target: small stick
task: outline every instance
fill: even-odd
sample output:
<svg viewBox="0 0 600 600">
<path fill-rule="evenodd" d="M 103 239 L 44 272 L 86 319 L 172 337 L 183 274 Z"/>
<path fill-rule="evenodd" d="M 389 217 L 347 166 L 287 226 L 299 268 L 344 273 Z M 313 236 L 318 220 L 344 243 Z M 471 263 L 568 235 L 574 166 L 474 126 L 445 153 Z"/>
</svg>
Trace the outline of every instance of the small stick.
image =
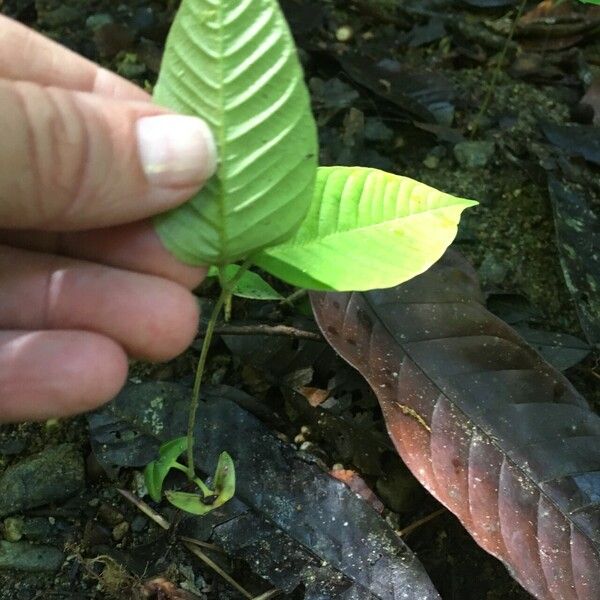
<svg viewBox="0 0 600 600">
<path fill-rule="evenodd" d="M 446 508 L 442 508 L 415 522 L 403 529 L 397 532 L 400 537 L 404 537 L 424 524 L 432 520 L 437 517 L 446 512 Z"/>
<path fill-rule="evenodd" d="M 184 546 L 192 553 L 221 576 L 225 580 L 245 597 L 251 600 L 255 597 L 247 591 L 229 575 L 224 571 L 213 561 L 207 556 L 196 546 L 188 542 L 183 542 Z"/>
<path fill-rule="evenodd" d="M 486 113 L 492 101 L 497 81 L 502 69 L 502 65 L 506 57 L 508 48 L 512 40 L 515 33 L 517 24 L 527 4 L 526 0 L 523 0 L 519 6 L 515 17 L 513 21 L 505 44 L 500 54 L 498 62 L 492 74 L 492 77 L 486 94 L 479 110 L 472 124 L 471 137 L 475 136 L 478 130 L 480 122 L 483 117 Z"/>
<path fill-rule="evenodd" d="M 281 590 L 277 589 L 273 589 L 260 595 L 253 598 L 253 600 L 268 600 L 281 594 Z"/>
<path fill-rule="evenodd" d="M 142 512 L 148 516 L 152 520 L 161 527 L 166 530 L 170 529 L 171 524 L 167 520 L 154 510 L 145 502 L 130 492 L 121 488 L 117 488 L 117 491 L 124 497 L 138 508 Z"/>
<path fill-rule="evenodd" d="M 298 329 L 290 326 L 282 325 L 275 325 L 273 326 L 261 324 L 255 325 L 223 325 L 215 328 L 214 333 L 222 335 L 255 335 L 280 336 L 317 341 L 322 341 L 323 339 L 321 335 L 317 333 Z"/>
<path fill-rule="evenodd" d="M 224 554 L 226 554 L 224 550 L 216 545 L 206 542 L 185 536 L 180 536 L 179 539 L 185 542 L 198 546 L 217 552 Z"/>
<path fill-rule="evenodd" d="M 308 294 L 308 289 L 299 289 L 280 301 L 280 305 L 292 305 L 298 300 L 304 297 Z"/>
</svg>

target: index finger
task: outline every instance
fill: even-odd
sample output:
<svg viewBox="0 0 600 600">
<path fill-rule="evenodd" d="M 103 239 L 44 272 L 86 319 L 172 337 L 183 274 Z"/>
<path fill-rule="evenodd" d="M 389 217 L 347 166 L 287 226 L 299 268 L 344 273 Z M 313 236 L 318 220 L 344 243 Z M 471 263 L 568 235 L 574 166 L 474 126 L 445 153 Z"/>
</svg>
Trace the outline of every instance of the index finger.
<svg viewBox="0 0 600 600">
<path fill-rule="evenodd" d="M 45 86 L 52 86 L 77 91 L 90 92 L 122 100 L 150 101 L 151 97 L 145 92 L 131 83 L 17 22 L 0 14 L 0 78 L 33 82 Z"/>
</svg>

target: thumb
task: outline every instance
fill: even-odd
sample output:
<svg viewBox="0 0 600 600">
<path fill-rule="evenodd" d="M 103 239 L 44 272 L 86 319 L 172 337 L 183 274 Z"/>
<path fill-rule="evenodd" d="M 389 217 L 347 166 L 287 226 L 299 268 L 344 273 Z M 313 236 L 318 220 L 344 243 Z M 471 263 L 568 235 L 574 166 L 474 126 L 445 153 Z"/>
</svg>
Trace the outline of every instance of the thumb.
<svg viewBox="0 0 600 600">
<path fill-rule="evenodd" d="M 97 228 L 139 220 L 164 211 L 185 201 L 212 175 L 216 167 L 216 146 L 208 126 L 198 118 L 168 114 L 166 110 L 148 103 L 109 99 L 88 93 L 41 86 L 33 83 L 0 80 L 0 223 L 2 227 L 52 230 L 59 231 Z"/>
</svg>

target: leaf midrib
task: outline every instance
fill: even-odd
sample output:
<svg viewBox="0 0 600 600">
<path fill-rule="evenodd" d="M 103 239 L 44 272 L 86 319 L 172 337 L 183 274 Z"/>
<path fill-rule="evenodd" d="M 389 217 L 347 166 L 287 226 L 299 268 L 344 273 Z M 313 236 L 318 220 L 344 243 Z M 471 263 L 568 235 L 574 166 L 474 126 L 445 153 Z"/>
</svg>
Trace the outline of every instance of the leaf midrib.
<svg viewBox="0 0 600 600">
<path fill-rule="evenodd" d="M 226 156 L 225 143 L 226 145 L 225 118 L 225 98 L 224 87 L 225 73 L 224 40 L 224 15 L 223 2 L 218 2 L 218 11 L 219 53 L 218 68 L 219 90 L 219 107 L 220 117 L 218 136 L 218 145 L 221 156 Z M 226 180 L 226 160 L 219 159 L 217 175 L 218 184 L 217 188 L 217 200 L 220 223 L 217 229 L 220 242 L 220 255 L 227 255 L 226 245 L 225 222 L 225 197 L 223 180 Z"/>
</svg>

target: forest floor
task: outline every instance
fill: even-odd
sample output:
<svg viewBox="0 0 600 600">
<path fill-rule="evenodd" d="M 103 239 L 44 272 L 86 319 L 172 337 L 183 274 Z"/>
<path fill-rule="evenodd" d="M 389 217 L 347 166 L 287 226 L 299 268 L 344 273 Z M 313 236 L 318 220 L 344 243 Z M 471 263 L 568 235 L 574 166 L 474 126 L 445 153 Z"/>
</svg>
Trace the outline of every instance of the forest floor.
<svg viewBox="0 0 600 600">
<path fill-rule="evenodd" d="M 469 1 L 394 2 L 381 0 L 330 1 L 286 0 L 283 4 L 299 46 L 320 131 L 321 163 L 371 166 L 409 176 L 449 193 L 480 201 L 479 208 L 465 212 L 456 245 L 476 266 L 490 309 L 522 332 L 543 331 L 533 345 L 566 376 L 600 413 L 600 295 L 591 293 L 600 285 L 598 261 L 591 258 L 600 202 L 600 157 L 592 142 L 557 134 L 552 126 L 600 124 L 600 13 L 575 1 L 533 12 L 536 3 Z M 119 495 L 115 488 L 135 489 L 140 469 L 123 469 L 106 474 L 93 456 L 85 417 L 40 425 L 30 424 L 0 428 L 0 469 L 67 442 L 85 462 L 85 482 L 67 502 L 27 511 L 24 523 L 42 530 L 28 539 L 66 548 L 67 561 L 58 572 L 0 571 L 0 600 L 123 598 L 141 591 L 141 584 L 159 573 L 175 587 L 163 583 L 163 596 L 147 587 L 148 598 L 184 598 L 182 588 L 206 599 L 243 597 L 210 568 L 169 540 L 169 554 L 136 570 L 142 550 L 165 544 L 159 528 Z M 328 357 L 330 367 L 278 360 L 276 350 L 267 352 L 269 359 L 255 358 L 273 338 L 247 336 L 243 344 L 217 339 L 208 366 L 210 384 L 233 386 L 251 395 L 255 404 L 245 406 L 307 459 L 329 470 L 336 464 L 355 471 L 383 502 L 385 520 L 400 531 L 442 508 L 405 469 L 387 439 L 379 407 L 371 391 L 338 360 Z M 176 2 L 143 0 L 0 0 L 0 10 L 147 88 L 153 85 Z M 481 550 L 451 513 L 444 511 L 404 536 L 445 600 L 523 600 L 529 597 L 498 561 Z M 589 223 L 589 257 L 569 254 L 569 220 L 549 191 L 550 181 L 558 181 L 566 192 L 585 196 L 588 212 L 580 217 Z M 131 381 L 190 382 L 199 352 L 197 345 L 168 365 L 133 365 Z M 281 390 L 299 376 L 303 388 L 326 389 L 333 377 L 346 380 L 347 398 L 331 411 L 320 404 L 300 406 L 298 396 Z M 310 329 L 310 318 L 303 309 L 281 313 L 275 303 L 258 304 L 236 299 L 233 317 L 256 321 L 276 317 Z M 249 558 L 220 557 L 221 565 L 256 596 L 273 587 L 254 573 Z M 209 304 L 216 288 L 209 282 L 199 292 Z M 346 436 L 349 421 L 366 435 Z M 281 597 L 304 598 L 301 589 Z M 282 295 L 292 291 L 279 285 Z"/>
</svg>

